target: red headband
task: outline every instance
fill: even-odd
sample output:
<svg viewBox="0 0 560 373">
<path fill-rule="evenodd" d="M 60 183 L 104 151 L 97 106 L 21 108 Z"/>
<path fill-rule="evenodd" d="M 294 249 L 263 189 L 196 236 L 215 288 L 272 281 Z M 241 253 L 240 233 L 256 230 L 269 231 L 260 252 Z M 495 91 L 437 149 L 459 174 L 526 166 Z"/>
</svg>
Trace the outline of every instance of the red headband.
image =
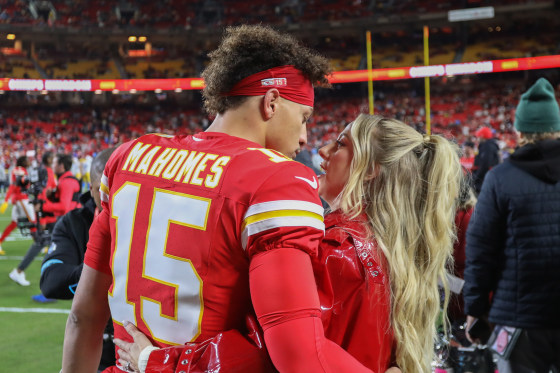
<svg viewBox="0 0 560 373">
<path fill-rule="evenodd" d="M 314 103 L 314 91 L 311 83 L 301 72 L 292 65 L 286 65 L 272 68 L 249 76 L 238 82 L 230 91 L 225 94 L 227 96 L 255 96 L 264 95 L 270 88 L 277 88 L 282 98 L 301 104 L 313 107 Z"/>
</svg>

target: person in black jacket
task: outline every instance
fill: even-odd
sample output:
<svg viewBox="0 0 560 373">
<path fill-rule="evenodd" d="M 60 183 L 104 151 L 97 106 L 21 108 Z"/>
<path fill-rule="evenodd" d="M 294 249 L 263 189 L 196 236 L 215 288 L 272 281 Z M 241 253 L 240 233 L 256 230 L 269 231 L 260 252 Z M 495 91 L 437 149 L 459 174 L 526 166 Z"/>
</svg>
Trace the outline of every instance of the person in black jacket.
<svg viewBox="0 0 560 373">
<path fill-rule="evenodd" d="M 485 180 L 467 232 L 465 283 L 463 290 L 468 329 L 477 318 L 484 318 L 488 313 L 488 320 L 497 326 L 493 331 L 497 337 L 494 347 L 502 355 L 498 363 L 499 372 L 548 372 L 552 368 L 557 372 L 560 366 L 560 212 L 560 110 L 551 84 L 542 77 L 522 96 L 517 108 L 514 125 L 519 133 L 521 146 L 502 164 L 489 171 Z M 518 339 L 507 344 L 508 336 L 503 326 L 514 328 L 508 331 Z M 476 339 L 472 330 L 467 336 L 472 340 Z"/>
<path fill-rule="evenodd" d="M 58 220 L 53 230 L 51 246 L 43 261 L 40 280 L 40 288 L 45 297 L 56 299 L 72 299 L 82 272 L 84 257 L 89 236 L 89 229 L 97 212 L 96 207 L 100 212 L 101 208 L 99 189 L 104 167 L 114 149 L 110 148 L 99 153 L 92 163 L 90 172 L 91 182 L 90 190 L 80 196 L 81 208 L 75 209 L 67 213 Z M 104 334 L 103 351 L 99 367 L 100 371 L 115 364 L 114 345 L 112 341 L 112 322 L 109 322 Z"/>
<path fill-rule="evenodd" d="M 499 164 L 501 160 L 500 155 L 499 146 L 490 128 L 488 127 L 482 127 L 476 131 L 475 136 L 479 139 L 478 152 L 475 157 L 472 169 L 473 181 L 475 192 L 479 194 L 486 175 L 491 168 Z"/>
</svg>

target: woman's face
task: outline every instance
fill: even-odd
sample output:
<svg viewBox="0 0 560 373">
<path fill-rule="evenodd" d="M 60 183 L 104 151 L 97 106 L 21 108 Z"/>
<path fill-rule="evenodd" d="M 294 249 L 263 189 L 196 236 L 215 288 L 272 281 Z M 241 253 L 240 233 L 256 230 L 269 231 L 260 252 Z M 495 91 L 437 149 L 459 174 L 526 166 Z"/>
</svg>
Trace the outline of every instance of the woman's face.
<svg viewBox="0 0 560 373">
<path fill-rule="evenodd" d="M 319 154 L 325 160 L 320 164 L 325 173 L 324 175 L 319 176 L 319 195 L 333 208 L 337 196 L 340 194 L 349 178 L 350 172 L 350 166 L 353 156 L 353 148 L 350 131 L 352 124 L 348 124 L 337 140 L 323 147 L 319 150 Z"/>
</svg>

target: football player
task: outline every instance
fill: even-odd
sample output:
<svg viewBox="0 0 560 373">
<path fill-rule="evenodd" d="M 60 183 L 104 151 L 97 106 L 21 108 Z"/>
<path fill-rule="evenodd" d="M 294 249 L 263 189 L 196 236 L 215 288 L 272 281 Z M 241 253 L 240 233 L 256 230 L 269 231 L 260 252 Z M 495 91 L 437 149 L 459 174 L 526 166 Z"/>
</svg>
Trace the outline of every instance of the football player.
<svg viewBox="0 0 560 373">
<path fill-rule="evenodd" d="M 27 156 L 19 156 L 16 161 L 16 165 L 11 172 L 10 177 L 10 185 L 6 194 L 4 202 L 0 208 L 0 212 L 5 212 L 9 202 L 13 205 L 12 211 L 11 222 L 4 230 L 0 238 L 0 254 L 5 254 L 1 246 L 4 241 L 18 225 L 18 221 L 27 219 L 28 223 L 34 223 L 36 218 L 33 205 L 30 203 L 28 194 L 25 191 L 30 183 L 27 170 L 29 163 Z M 10 272 L 9 277 L 17 283 L 23 286 L 29 286 L 30 282 L 26 280 L 24 272 L 22 272 L 15 269 Z"/>
</svg>

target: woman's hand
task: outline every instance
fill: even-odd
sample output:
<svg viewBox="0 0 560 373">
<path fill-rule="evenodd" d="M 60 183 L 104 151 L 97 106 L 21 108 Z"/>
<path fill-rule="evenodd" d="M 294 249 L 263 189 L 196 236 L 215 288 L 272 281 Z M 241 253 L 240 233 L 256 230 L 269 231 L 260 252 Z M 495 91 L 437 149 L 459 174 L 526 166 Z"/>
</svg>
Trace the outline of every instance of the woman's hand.
<svg viewBox="0 0 560 373">
<path fill-rule="evenodd" d="M 147 347 L 153 346 L 149 339 L 131 323 L 125 320 L 124 325 L 125 329 L 132 338 L 134 342 L 130 343 L 119 339 L 114 339 L 114 343 L 119 347 L 118 353 L 119 357 L 118 362 L 129 371 L 139 372 L 138 363 L 139 356 L 142 350 Z"/>
</svg>

